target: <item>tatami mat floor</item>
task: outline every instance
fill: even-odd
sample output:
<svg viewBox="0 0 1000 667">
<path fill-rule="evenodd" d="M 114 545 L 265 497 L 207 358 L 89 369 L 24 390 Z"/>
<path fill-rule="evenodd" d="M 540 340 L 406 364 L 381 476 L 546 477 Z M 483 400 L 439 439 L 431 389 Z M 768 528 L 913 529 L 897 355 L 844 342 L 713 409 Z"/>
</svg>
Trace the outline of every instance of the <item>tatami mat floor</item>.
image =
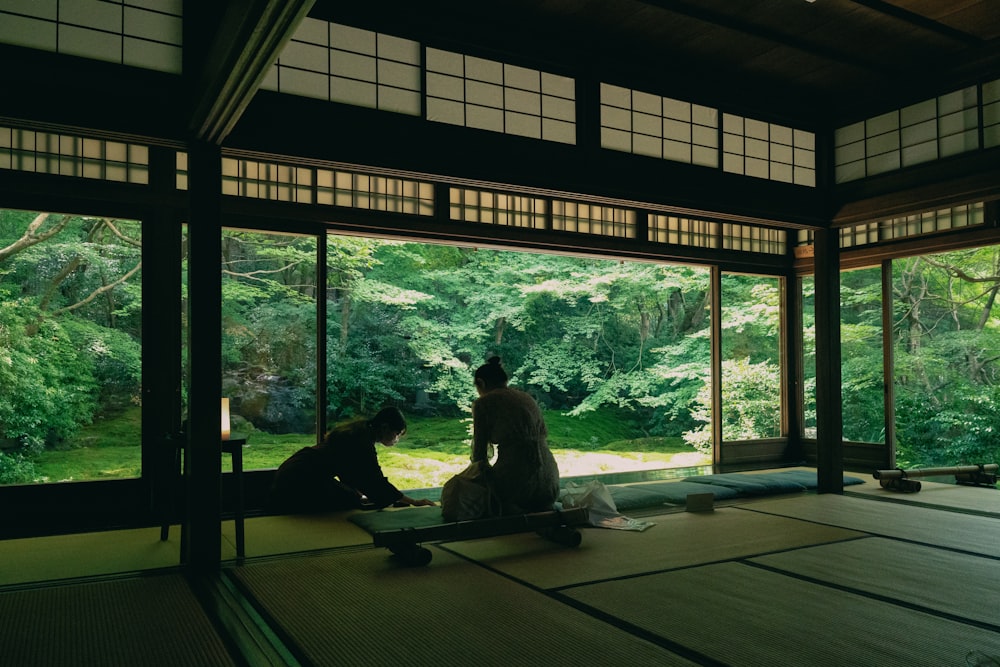
<svg viewBox="0 0 1000 667">
<path fill-rule="evenodd" d="M 642 532 L 587 528 L 579 548 L 563 548 L 531 534 L 432 544 L 433 560 L 426 568 L 405 567 L 371 544 L 370 536 L 337 514 L 320 517 L 257 517 L 247 522 L 247 561 L 227 563 L 222 580 L 246 624 L 256 625 L 259 639 L 279 646 L 254 653 L 253 642 L 231 640 L 232 627 L 212 605 L 208 656 L 224 644 L 231 655 L 208 663 L 336 665 L 581 665 L 968 665 L 1000 653 L 1000 490 L 927 483 L 919 494 L 897 494 L 868 481 L 841 495 L 802 493 L 730 502 L 706 513 L 663 510 L 641 517 L 656 524 Z M 157 530 L 0 542 L 0 607 L 10 611 L 57 589 L 70 592 L 125 579 L 149 590 L 143 599 L 155 610 L 159 586 L 178 554 L 176 530 L 162 543 Z M 18 651 L 19 664 L 55 664 L 24 633 L 24 625 L 0 624 L 0 645 Z M 35 610 L 35 622 L 54 644 L 82 641 L 47 612 Z M 120 618 L 89 632 L 90 641 L 114 644 Z M 102 664 L 135 664 L 109 650 Z M 223 529 L 225 551 L 232 550 L 232 525 Z M 148 610 L 134 613 L 135 623 L 148 623 Z M 172 624 L 148 632 L 174 632 Z"/>
</svg>

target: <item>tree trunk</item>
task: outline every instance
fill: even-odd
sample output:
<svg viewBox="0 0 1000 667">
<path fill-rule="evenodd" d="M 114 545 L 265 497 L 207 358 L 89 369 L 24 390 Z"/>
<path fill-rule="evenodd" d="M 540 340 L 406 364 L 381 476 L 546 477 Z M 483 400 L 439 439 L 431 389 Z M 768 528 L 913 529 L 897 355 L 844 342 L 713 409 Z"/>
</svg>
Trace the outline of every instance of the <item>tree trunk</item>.
<svg viewBox="0 0 1000 667">
<path fill-rule="evenodd" d="M 351 310 L 351 301 L 349 292 L 345 290 L 341 290 L 341 319 L 340 342 L 341 354 L 346 350 L 349 338 L 349 325 Z"/>
</svg>

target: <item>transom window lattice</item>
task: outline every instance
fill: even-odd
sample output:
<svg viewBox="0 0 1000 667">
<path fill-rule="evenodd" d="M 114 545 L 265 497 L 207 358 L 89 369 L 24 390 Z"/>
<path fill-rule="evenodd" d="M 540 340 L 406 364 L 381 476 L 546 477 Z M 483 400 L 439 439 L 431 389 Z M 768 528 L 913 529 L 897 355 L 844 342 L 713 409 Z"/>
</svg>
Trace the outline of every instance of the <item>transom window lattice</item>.
<svg viewBox="0 0 1000 667">
<path fill-rule="evenodd" d="M 978 149 L 979 106 L 978 87 L 972 86 L 837 129 L 835 133 L 835 175 L 838 183 L 851 181 Z M 984 125 L 987 124 L 986 94 L 997 95 L 996 91 L 988 85 L 984 87 Z M 994 125 L 1000 121 L 996 116 L 1000 111 L 994 106 L 990 110 L 994 115 Z M 992 136 L 996 142 L 1000 137 Z"/>
<path fill-rule="evenodd" d="M 718 167 L 718 113 L 716 109 L 626 88 L 601 83 L 601 146 L 608 149 L 709 167 Z"/>
<path fill-rule="evenodd" d="M 575 84 L 574 79 L 537 70 L 428 47 L 426 51 L 426 106 L 427 120 L 569 144 L 576 144 Z"/>
<path fill-rule="evenodd" d="M 421 48 L 418 42 L 380 33 L 310 18 L 305 18 L 262 84 L 263 88 L 285 93 L 418 116 L 421 112 Z"/>
<path fill-rule="evenodd" d="M 660 214 L 649 214 L 648 219 L 648 240 L 657 243 L 665 243 L 682 246 L 709 248 L 717 248 L 721 246 L 720 223 Z"/>
<path fill-rule="evenodd" d="M 609 149 L 713 168 L 721 168 L 728 172 L 810 187 L 816 187 L 816 153 L 814 133 L 730 114 L 723 114 L 720 151 L 719 110 L 712 108 L 640 91 L 601 83 L 601 147 Z"/>
<path fill-rule="evenodd" d="M 226 195 L 308 204 L 317 204 L 427 216 L 433 215 L 433 184 L 423 181 L 350 171 L 231 158 L 222 158 L 222 192 Z"/>
<path fill-rule="evenodd" d="M 776 254 L 780 255 L 786 253 L 786 242 L 787 234 L 785 230 L 760 227 L 751 225 L 732 223 L 722 223 L 722 249 L 759 253 Z"/>
<path fill-rule="evenodd" d="M 182 72 L 182 0 L 21 0 L 0 3 L 0 42 L 25 47 L 178 74 Z"/>
<path fill-rule="evenodd" d="M 882 221 L 868 223 L 842 228 L 840 232 L 840 246 L 844 248 L 875 244 L 879 242 L 906 238 L 980 224 L 984 223 L 984 206 L 982 201 L 974 204 L 918 213 Z"/>
<path fill-rule="evenodd" d="M 552 228 L 555 230 L 625 238 L 636 238 L 636 226 L 637 212 L 632 209 L 564 200 L 552 200 Z"/>
<path fill-rule="evenodd" d="M 991 147 L 1000 146 L 1000 79 L 983 84 L 983 125 L 984 147 Z"/>
<path fill-rule="evenodd" d="M 149 151 L 145 145 L 6 127 L 0 127 L 0 169 L 5 169 L 148 185 Z"/>
<path fill-rule="evenodd" d="M 723 169 L 727 172 L 812 187 L 816 187 L 816 161 L 814 133 L 731 114 L 723 114 Z"/>
<path fill-rule="evenodd" d="M 542 198 L 484 190 L 454 187 L 449 189 L 450 216 L 452 220 L 537 229 L 546 229 L 546 200 Z"/>
</svg>

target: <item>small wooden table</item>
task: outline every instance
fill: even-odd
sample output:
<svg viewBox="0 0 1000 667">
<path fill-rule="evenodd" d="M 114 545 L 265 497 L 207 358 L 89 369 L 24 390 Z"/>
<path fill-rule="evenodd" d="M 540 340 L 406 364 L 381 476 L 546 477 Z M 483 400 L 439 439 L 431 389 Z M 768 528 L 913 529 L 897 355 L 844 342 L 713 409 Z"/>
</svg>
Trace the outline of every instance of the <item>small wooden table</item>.
<svg viewBox="0 0 1000 667">
<path fill-rule="evenodd" d="M 241 562 L 245 557 L 245 542 L 244 538 L 245 516 L 244 495 L 243 462 L 242 449 L 247 441 L 247 437 L 233 437 L 222 440 L 221 451 L 231 455 L 232 471 L 236 488 L 236 494 L 234 514 L 235 532 L 237 559 Z"/>
<path fill-rule="evenodd" d="M 235 498 L 234 517 L 237 560 L 242 561 L 245 557 L 245 514 L 243 468 L 243 458 L 242 449 L 247 443 L 247 436 L 237 436 L 221 440 L 220 452 L 231 456 L 232 470 L 235 486 Z M 182 458 L 185 440 L 179 438 L 175 458 L 175 469 L 179 479 L 183 469 Z M 170 517 L 165 516 L 161 525 L 161 540 L 166 541 L 169 535 Z M 186 537 L 185 523 L 181 522 L 181 551 L 184 552 Z"/>
</svg>

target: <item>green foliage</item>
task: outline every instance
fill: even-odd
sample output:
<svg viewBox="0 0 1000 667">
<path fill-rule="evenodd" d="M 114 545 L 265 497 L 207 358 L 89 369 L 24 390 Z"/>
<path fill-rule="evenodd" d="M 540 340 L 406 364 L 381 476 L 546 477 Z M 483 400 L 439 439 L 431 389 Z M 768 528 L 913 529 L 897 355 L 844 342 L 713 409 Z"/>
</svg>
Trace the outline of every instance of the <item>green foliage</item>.
<svg viewBox="0 0 1000 667">
<path fill-rule="evenodd" d="M 18 452 L 11 454 L 0 451 L 0 485 L 15 484 L 22 484 L 31 483 L 37 480 L 38 476 L 34 464 L 29 458 Z"/>
<path fill-rule="evenodd" d="M 223 236 L 222 324 L 223 392 L 233 400 L 234 410 L 254 427 L 275 433 L 312 432 L 315 423 L 316 347 L 316 244 L 313 238 L 227 230 Z"/>
<path fill-rule="evenodd" d="M 1000 416 L 995 407 L 1000 399 L 1000 388 L 992 387 L 978 395 L 967 397 L 949 404 L 944 409 L 933 402 L 917 400 L 915 396 L 907 395 L 900 402 L 900 412 L 906 415 L 905 421 L 897 421 L 897 464 L 903 467 L 951 466 L 1000 462 L 1000 440 L 996 437 L 1000 430 Z"/>
<path fill-rule="evenodd" d="M 78 343 L 67 330 L 55 321 L 46 320 L 38 324 L 30 318 L 31 309 L 24 301 L 0 303 L 0 328 L 5 343 L 0 351 L 0 392 L 5 398 L 0 404 L 0 438 L 17 441 L 26 445 L 34 443 L 58 444 L 70 437 L 80 425 L 89 422 L 98 405 L 99 386 L 95 373 L 94 360 L 87 351 L 78 349 Z"/>
<path fill-rule="evenodd" d="M 843 436 L 846 440 L 862 442 L 884 442 L 884 395 L 882 367 L 880 363 L 881 351 L 867 355 L 847 357 L 842 360 L 842 388 Z"/>
<path fill-rule="evenodd" d="M 337 419 L 374 413 L 384 405 L 402 402 L 405 398 L 398 390 L 399 385 L 405 383 L 405 379 L 396 378 L 397 367 L 391 363 L 391 358 L 382 354 L 375 341 L 360 341 L 351 346 L 348 354 L 332 355 L 332 362 L 328 367 L 328 384 L 330 401 L 328 412 Z M 397 379 L 403 380 L 397 384 Z"/>
<path fill-rule="evenodd" d="M 1000 287 L 1000 248 L 993 246 L 911 258 L 895 262 L 893 271 L 897 456 L 899 463 L 914 466 L 936 466 L 996 462 L 999 454 L 997 435 L 1000 430 L 998 346 L 1000 321 L 994 314 L 995 298 Z"/>
<path fill-rule="evenodd" d="M 778 279 L 724 273 L 722 283 L 722 309 L 721 318 L 723 359 L 735 359 L 746 358 L 755 363 L 769 360 L 776 361 L 778 354 L 778 336 L 780 321 L 780 295 Z"/>
<path fill-rule="evenodd" d="M 437 457 L 466 457 L 473 370 L 493 353 L 501 356 L 514 384 L 533 394 L 546 409 L 554 447 L 567 449 L 631 447 L 709 449 L 709 270 L 699 268 L 331 236 L 327 241 L 326 321 L 328 406 L 315 406 L 318 294 L 315 237 L 228 230 L 223 235 L 223 385 L 263 451 L 274 438 L 272 457 L 309 438 L 319 409 L 333 421 L 394 404 L 423 419 L 444 419 L 437 440 L 413 432 L 392 456 L 414 449 L 429 469 Z M 23 237 L 30 224 L 55 235 L 0 260 L 0 420 L 4 470 L 22 477 L 79 478 L 74 471 L 29 471 L 42 447 L 78 446 L 90 455 L 97 448 L 86 425 L 129 413 L 139 402 L 141 378 L 141 229 L 138 222 L 0 210 L 0 249 Z M 999 321 L 991 312 L 1000 288 L 1000 252 L 993 247 L 894 261 L 892 313 L 899 459 L 921 464 L 996 457 Z M 723 432 L 727 440 L 778 436 L 778 379 L 781 284 L 778 279 L 723 273 L 721 297 Z M 842 385 L 845 438 L 871 442 L 883 441 L 883 315 L 880 267 L 844 272 L 841 278 Z M 815 384 L 812 301 L 806 301 L 804 374 L 807 390 Z M 605 415 L 614 415 L 615 434 L 596 432 Z M 109 465 L 87 474 L 106 475 L 119 468 Z M 807 424 L 816 412 L 811 402 L 806 407 Z"/>
<path fill-rule="evenodd" d="M 40 446 L 65 446 L 81 426 L 90 422 L 99 411 L 127 406 L 137 399 L 141 370 L 140 349 L 136 339 L 140 334 L 138 272 L 141 237 L 138 223 L 104 218 L 78 217 L 3 210 L 0 214 L 0 247 L 19 241 L 25 244 L 0 262 L 0 292 L 4 297 L 0 305 L 0 391 L 7 400 L 0 402 L 0 438 L 21 444 L 20 454 L 30 459 Z"/>
<path fill-rule="evenodd" d="M 723 438 L 728 441 L 744 440 L 777 437 L 780 433 L 780 404 L 777 389 L 780 385 L 778 367 L 768 362 L 753 363 L 746 359 L 724 359 L 722 366 L 722 422 Z M 702 426 L 684 435 L 685 440 L 700 452 L 707 453 L 711 451 L 709 412 L 711 404 L 710 385 L 705 381 L 697 397 L 697 409 L 693 411 L 693 417 L 703 422 Z"/>
<path fill-rule="evenodd" d="M 117 411 L 140 402 L 142 370 L 141 344 L 127 332 L 98 326 L 89 321 L 67 318 L 64 329 L 80 352 L 89 360 L 93 371 L 93 380 L 99 389 L 97 412 Z M 81 423 L 89 423 L 89 418 Z"/>
</svg>

